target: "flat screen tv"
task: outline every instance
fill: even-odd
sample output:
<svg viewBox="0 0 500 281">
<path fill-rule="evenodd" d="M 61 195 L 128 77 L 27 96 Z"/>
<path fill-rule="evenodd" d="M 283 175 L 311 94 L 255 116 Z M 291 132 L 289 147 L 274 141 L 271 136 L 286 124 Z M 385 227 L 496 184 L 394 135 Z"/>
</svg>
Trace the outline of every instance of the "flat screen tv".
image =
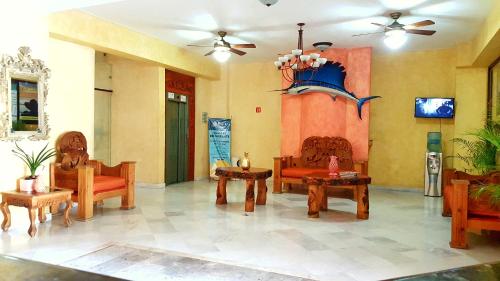
<svg viewBox="0 0 500 281">
<path fill-rule="evenodd" d="M 415 117 L 420 118 L 453 118 L 455 110 L 455 103 L 454 98 L 439 98 L 421 97 L 417 97 L 415 101 Z"/>
</svg>

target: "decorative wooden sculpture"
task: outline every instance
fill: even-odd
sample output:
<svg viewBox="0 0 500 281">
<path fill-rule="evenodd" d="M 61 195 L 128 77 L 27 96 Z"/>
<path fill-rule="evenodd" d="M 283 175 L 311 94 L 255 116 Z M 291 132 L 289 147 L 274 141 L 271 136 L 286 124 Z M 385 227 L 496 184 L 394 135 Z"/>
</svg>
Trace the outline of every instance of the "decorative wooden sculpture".
<svg viewBox="0 0 500 281">
<path fill-rule="evenodd" d="M 274 157 L 274 184 L 273 193 L 281 193 L 283 183 L 289 186 L 292 184 L 303 184 L 302 177 L 312 173 L 328 171 L 328 167 L 330 160 L 330 156 L 334 155 L 338 157 L 338 163 L 340 170 L 354 170 L 362 174 L 367 174 L 367 162 L 363 161 L 355 163 L 352 158 L 352 147 L 349 141 L 341 137 L 322 137 L 312 136 L 303 141 L 301 152 L 301 156 L 297 158 L 290 156 Z"/>
<path fill-rule="evenodd" d="M 84 135 L 80 132 L 73 131 L 63 134 L 58 141 L 56 149 L 59 153 L 58 154 L 59 162 L 61 163 L 61 167 L 66 170 L 73 169 L 81 165 L 88 165 L 89 156 L 87 152 L 87 143 Z"/>
<path fill-rule="evenodd" d="M 62 187 L 74 190 L 72 197 L 74 202 L 78 202 L 78 210 L 77 215 L 80 220 L 86 220 L 92 218 L 94 202 L 100 202 L 105 199 L 113 197 L 121 197 L 121 209 L 131 209 L 135 207 L 135 162 L 127 161 L 112 167 L 108 167 L 99 161 L 93 160 L 89 160 L 89 156 L 87 152 L 87 143 L 85 137 L 82 133 L 73 131 L 63 134 L 58 140 L 56 147 L 58 154 L 56 159 L 56 163 L 52 163 L 50 169 L 50 187 Z"/>
<path fill-rule="evenodd" d="M 339 168 L 342 170 L 348 170 L 353 169 L 352 151 L 352 147 L 348 140 L 340 137 L 310 137 L 303 141 L 301 152 L 301 159 L 304 166 L 308 168 L 327 168 L 330 161 L 330 156 L 334 155 L 338 157 Z"/>
</svg>

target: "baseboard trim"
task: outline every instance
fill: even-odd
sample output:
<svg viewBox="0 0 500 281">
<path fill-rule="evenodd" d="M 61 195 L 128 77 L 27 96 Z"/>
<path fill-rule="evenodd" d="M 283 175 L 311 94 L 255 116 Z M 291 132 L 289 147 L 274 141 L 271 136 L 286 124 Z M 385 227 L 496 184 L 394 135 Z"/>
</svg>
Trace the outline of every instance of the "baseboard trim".
<svg viewBox="0 0 500 281">
<path fill-rule="evenodd" d="M 136 187 L 140 188 L 151 189 L 164 189 L 166 187 L 165 183 L 152 183 L 136 182 Z"/>
<path fill-rule="evenodd" d="M 369 185 L 369 189 L 372 190 L 392 191 L 397 192 L 401 192 L 418 193 L 422 193 L 422 196 L 424 192 L 423 188 L 409 187 L 410 188 L 395 187 L 379 186 L 373 185 Z"/>
</svg>

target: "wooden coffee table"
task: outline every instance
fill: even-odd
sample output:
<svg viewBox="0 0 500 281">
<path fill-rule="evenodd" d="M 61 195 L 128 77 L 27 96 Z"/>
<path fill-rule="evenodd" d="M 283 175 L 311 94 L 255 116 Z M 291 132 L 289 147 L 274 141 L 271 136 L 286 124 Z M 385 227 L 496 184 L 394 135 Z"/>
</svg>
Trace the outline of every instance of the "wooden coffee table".
<svg viewBox="0 0 500 281">
<path fill-rule="evenodd" d="M 227 204 L 226 188 L 227 180 L 231 178 L 243 179 L 246 180 L 246 189 L 245 212 L 253 212 L 255 203 L 254 192 L 255 181 L 258 181 L 257 205 L 266 205 L 267 191 L 266 179 L 272 176 L 272 170 L 261 168 L 250 168 L 250 170 L 246 171 L 239 167 L 221 167 L 216 169 L 216 174 L 219 178 L 217 189 L 217 197 L 216 204 L 218 205 Z"/>
<path fill-rule="evenodd" d="M 2 202 L 0 205 L 0 210 L 2 211 L 4 218 L 3 222 L 1 226 L 4 231 L 8 230 L 11 224 L 11 217 L 9 207 L 9 205 L 27 208 L 30 220 L 30 226 L 27 233 L 32 237 L 36 234 L 37 230 L 35 222 L 36 216 L 36 211 L 38 208 L 38 218 L 41 224 L 46 221 L 46 217 L 44 207 L 57 206 L 62 203 L 66 203 L 66 207 L 64 213 L 64 222 L 67 227 L 71 225 L 69 214 L 72 205 L 71 196 L 74 190 L 70 190 L 58 188 L 54 188 L 43 192 L 32 192 L 32 193 L 16 191 L 12 191 L 0 192 L 2 196 Z"/>
<path fill-rule="evenodd" d="M 319 210 L 326 211 L 328 207 L 328 203 L 327 188 L 343 188 L 345 187 L 353 189 L 354 196 L 353 200 L 357 202 L 357 219 L 369 219 L 369 194 L 367 185 L 371 183 L 371 178 L 365 175 L 359 175 L 356 177 L 344 178 L 329 176 L 327 172 L 323 173 L 315 173 L 303 177 L 303 183 L 308 186 L 308 204 L 309 208 L 308 213 L 309 217 L 314 218 L 319 218 Z"/>
</svg>

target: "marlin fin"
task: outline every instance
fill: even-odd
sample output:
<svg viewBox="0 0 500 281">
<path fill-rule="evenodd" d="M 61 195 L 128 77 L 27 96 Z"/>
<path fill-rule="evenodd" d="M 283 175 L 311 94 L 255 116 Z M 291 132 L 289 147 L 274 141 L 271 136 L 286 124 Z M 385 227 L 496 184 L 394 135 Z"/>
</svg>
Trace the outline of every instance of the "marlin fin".
<svg viewBox="0 0 500 281">
<path fill-rule="evenodd" d="M 364 104 L 366 102 L 372 99 L 379 98 L 381 97 L 379 96 L 370 96 L 368 97 L 364 97 L 359 99 L 357 103 L 357 106 L 359 119 L 362 119 L 361 113 L 362 111 L 362 107 Z"/>
<path fill-rule="evenodd" d="M 308 90 L 310 88 L 306 88 L 299 90 L 297 93 L 299 94 L 303 92 Z"/>
</svg>

